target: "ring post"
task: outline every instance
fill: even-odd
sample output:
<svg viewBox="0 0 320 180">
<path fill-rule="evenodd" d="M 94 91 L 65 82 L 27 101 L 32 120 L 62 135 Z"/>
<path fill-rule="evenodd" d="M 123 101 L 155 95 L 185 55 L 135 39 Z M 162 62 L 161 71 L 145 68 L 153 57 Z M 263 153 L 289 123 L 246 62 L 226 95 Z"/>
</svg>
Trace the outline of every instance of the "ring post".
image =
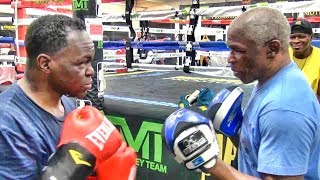
<svg viewBox="0 0 320 180">
<path fill-rule="evenodd" d="M 23 41 L 23 43 L 25 39 L 25 35 L 27 31 L 27 27 L 26 25 L 22 25 L 16 24 L 18 25 L 17 32 L 18 30 L 18 34 L 17 38 L 19 39 L 15 39 L 16 43 L 15 42 L 16 46 L 17 54 L 16 54 L 18 58 L 18 62 L 16 66 L 17 73 L 24 73 L 25 69 L 26 58 L 27 56 L 25 46 L 23 46 L 19 45 L 18 41 Z M 17 17 L 16 21 L 20 19 L 24 19 L 27 18 L 26 10 L 27 9 L 23 7 L 16 4 L 15 5 L 16 9 Z M 18 23 L 20 22 L 16 22 L 14 23 Z M 17 3 L 19 2 L 14 2 Z M 16 7 L 17 6 L 19 7 Z"/>
</svg>

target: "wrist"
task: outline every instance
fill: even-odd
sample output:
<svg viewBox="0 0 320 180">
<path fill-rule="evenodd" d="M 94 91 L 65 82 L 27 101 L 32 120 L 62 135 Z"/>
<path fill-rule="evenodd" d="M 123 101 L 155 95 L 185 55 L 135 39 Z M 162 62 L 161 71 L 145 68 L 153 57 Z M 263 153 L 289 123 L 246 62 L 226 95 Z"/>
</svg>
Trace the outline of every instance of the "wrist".
<svg viewBox="0 0 320 180">
<path fill-rule="evenodd" d="M 69 143 L 63 145 L 59 147 L 55 153 L 49 158 L 47 165 L 42 171 L 40 179 L 43 180 L 51 179 L 51 177 L 56 177 L 56 179 L 83 179 L 89 175 L 93 172 L 95 166 L 96 160 L 95 156 L 86 149 L 77 143 Z"/>
<path fill-rule="evenodd" d="M 207 170 L 207 171 L 213 178 L 218 180 L 223 179 L 235 179 L 233 178 L 232 178 L 232 174 L 229 170 L 228 166 L 220 159 L 219 158 L 216 160 L 216 164 L 212 167 L 208 169 Z"/>
<path fill-rule="evenodd" d="M 220 169 L 218 168 L 222 168 L 220 167 L 221 165 L 221 160 L 218 158 L 217 158 L 215 163 L 214 166 L 211 167 L 206 169 L 207 172 L 213 175 L 213 174 L 217 174 L 215 173 Z"/>
</svg>

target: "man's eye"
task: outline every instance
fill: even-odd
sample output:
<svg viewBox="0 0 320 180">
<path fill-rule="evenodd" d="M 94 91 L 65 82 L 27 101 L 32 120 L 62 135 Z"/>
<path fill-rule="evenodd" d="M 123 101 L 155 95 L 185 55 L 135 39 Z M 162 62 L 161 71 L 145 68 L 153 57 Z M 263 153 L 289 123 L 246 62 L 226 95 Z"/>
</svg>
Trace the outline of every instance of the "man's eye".
<svg viewBox="0 0 320 180">
<path fill-rule="evenodd" d="M 246 52 L 244 50 L 236 49 L 233 51 L 237 53 L 241 53 Z"/>
<path fill-rule="evenodd" d="M 92 59 L 90 58 L 88 58 L 83 61 L 85 64 L 91 63 Z"/>
</svg>

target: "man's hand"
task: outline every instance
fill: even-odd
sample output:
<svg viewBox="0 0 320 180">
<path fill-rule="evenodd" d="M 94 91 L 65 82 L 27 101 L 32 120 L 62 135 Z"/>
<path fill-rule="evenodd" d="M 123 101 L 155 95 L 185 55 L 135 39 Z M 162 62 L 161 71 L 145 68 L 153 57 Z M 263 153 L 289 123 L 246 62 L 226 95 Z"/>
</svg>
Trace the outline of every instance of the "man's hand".
<svg viewBox="0 0 320 180">
<path fill-rule="evenodd" d="M 212 99 L 214 98 L 215 94 L 213 91 L 208 88 L 206 88 L 199 90 L 195 90 L 193 93 L 181 96 L 180 99 L 179 103 L 178 103 L 180 108 L 194 106 L 198 107 L 202 111 L 207 111 L 207 109 Z"/>
<path fill-rule="evenodd" d="M 134 180 L 136 176 L 137 164 L 136 166 L 137 155 L 132 148 L 127 146 L 127 145 L 124 141 L 121 146 L 115 154 L 108 159 L 101 163 L 97 165 L 97 180 Z"/>
</svg>

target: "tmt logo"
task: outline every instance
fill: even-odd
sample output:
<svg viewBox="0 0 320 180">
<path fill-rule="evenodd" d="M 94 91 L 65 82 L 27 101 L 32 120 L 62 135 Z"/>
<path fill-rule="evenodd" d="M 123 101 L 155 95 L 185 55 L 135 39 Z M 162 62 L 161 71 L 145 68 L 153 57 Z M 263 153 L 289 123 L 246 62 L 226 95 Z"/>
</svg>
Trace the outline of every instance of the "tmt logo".
<svg viewBox="0 0 320 180">
<path fill-rule="evenodd" d="M 88 10 L 88 1 L 90 0 L 73 0 L 73 10 L 75 11 L 84 10 Z"/>
<path fill-rule="evenodd" d="M 137 163 L 138 166 L 145 167 L 151 170 L 157 171 L 163 173 L 167 173 L 167 166 L 162 163 L 163 152 L 162 139 L 161 132 L 163 124 L 145 121 L 141 125 L 139 130 L 135 137 L 133 136 L 131 131 L 125 119 L 120 117 L 110 116 L 106 117 L 116 126 L 120 127 L 120 131 L 124 139 L 125 139 L 129 146 L 133 148 L 137 152 L 141 152 L 141 157 L 138 158 Z M 153 159 L 149 158 L 151 157 L 150 150 L 150 146 L 154 150 Z M 151 138 L 153 141 L 153 148 L 152 143 Z"/>
</svg>

